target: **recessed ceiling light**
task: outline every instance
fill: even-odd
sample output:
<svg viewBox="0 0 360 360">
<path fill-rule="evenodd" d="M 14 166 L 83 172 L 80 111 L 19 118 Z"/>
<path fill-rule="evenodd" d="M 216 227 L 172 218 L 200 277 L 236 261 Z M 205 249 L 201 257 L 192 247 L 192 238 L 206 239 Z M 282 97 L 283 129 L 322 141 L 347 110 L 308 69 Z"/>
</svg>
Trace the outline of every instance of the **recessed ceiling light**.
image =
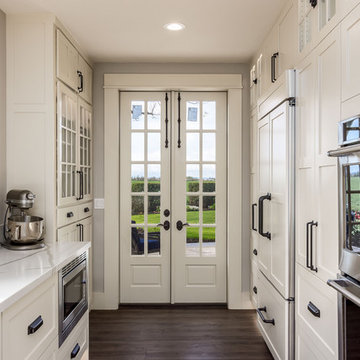
<svg viewBox="0 0 360 360">
<path fill-rule="evenodd" d="M 185 25 L 181 23 L 170 23 L 165 25 L 164 24 L 164 28 L 171 31 L 176 31 L 183 30 L 185 27 Z"/>
</svg>

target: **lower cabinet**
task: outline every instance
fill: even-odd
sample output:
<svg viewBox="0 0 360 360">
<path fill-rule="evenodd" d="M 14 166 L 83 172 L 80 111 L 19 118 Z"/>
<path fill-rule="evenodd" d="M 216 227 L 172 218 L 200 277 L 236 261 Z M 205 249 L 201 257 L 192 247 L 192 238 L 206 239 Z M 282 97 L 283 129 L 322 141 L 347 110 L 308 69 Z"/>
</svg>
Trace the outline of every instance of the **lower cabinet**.
<svg viewBox="0 0 360 360">
<path fill-rule="evenodd" d="M 253 306 L 257 308 L 258 304 L 258 267 L 256 261 L 252 260 L 251 263 L 251 286 L 250 290 L 251 296 L 251 300 L 253 304 Z"/>
<path fill-rule="evenodd" d="M 265 340 L 274 358 L 283 360 L 291 358 L 291 350 L 290 343 L 294 329 L 289 329 L 288 324 L 293 323 L 288 320 L 293 312 L 294 303 L 285 300 L 259 270 L 257 291 L 258 289 L 258 317 L 257 322 Z"/>
<path fill-rule="evenodd" d="M 296 320 L 296 359 L 301 360 L 314 359 L 325 359 L 329 360 L 338 358 L 338 329 L 337 306 L 337 292 L 315 276 L 304 269 L 301 265 L 297 264 L 296 269 Z"/>
<path fill-rule="evenodd" d="M 30 293 L 21 299 L 2 313 L 2 360 L 32 360 L 39 359 L 45 351 L 57 337 L 58 331 L 58 288 L 57 277 L 55 276 L 47 280 Z"/>
</svg>

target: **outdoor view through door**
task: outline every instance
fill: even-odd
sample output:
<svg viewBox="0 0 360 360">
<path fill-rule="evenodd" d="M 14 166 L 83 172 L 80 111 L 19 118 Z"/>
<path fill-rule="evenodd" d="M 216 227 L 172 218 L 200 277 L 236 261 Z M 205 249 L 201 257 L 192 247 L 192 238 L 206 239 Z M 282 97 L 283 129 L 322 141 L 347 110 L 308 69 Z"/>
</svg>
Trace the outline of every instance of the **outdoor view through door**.
<svg viewBox="0 0 360 360">
<path fill-rule="evenodd" d="M 226 93 L 216 92 L 120 92 L 120 296 L 120 302 L 125 303 L 167 303 L 226 302 Z"/>
</svg>

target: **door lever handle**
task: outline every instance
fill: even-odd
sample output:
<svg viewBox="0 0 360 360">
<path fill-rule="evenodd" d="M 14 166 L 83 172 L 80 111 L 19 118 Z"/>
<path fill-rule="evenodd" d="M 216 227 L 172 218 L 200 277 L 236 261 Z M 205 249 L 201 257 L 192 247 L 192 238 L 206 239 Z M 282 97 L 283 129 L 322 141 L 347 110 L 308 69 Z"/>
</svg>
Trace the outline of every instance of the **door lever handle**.
<svg viewBox="0 0 360 360">
<path fill-rule="evenodd" d="M 155 226 L 159 227 L 160 226 L 164 228 L 165 231 L 166 229 L 166 231 L 170 229 L 170 223 L 167 219 L 165 222 L 164 220 L 164 224 L 160 223 Z"/>
<path fill-rule="evenodd" d="M 180 231 L 182 230 L 184 226 L 190 226 L 190 224 L 188 223 L 184 223 L 180 220 L 178 220 L 176 224 L 177 229 Z"/>
</svg>

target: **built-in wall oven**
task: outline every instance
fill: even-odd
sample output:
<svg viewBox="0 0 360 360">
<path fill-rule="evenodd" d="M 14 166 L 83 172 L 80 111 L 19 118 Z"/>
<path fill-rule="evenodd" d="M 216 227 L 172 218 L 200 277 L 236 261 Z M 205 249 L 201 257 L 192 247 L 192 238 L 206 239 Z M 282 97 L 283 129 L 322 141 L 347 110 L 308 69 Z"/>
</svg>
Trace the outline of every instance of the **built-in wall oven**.
<svg viewBox="0 0 360 360">
<path fill-rule="evenodd" d="M 72 330 L 74 328 L 88 308 L 88 288 L 87 283 L 88 279 L 87 264 L 87 253 L 85 252 L 73 260 L 59 271 L 59 347 L 60 347 Z"/>
<path fill-rule="evenodd" d="M 340 247 L 341 253 L 339 266 L 340 272 L 337 279 L 330 279 L 327 283 L 338 291 L 339 327 L 339 359 L 360 359 L 360 115 L 339 123 L 339 148 L 335 150 L 329 151 L 328 155 L 338 157 L 339 171 L 339 214 L 340 218 L 339 225 L 339 231 Z"/>
</svg>

